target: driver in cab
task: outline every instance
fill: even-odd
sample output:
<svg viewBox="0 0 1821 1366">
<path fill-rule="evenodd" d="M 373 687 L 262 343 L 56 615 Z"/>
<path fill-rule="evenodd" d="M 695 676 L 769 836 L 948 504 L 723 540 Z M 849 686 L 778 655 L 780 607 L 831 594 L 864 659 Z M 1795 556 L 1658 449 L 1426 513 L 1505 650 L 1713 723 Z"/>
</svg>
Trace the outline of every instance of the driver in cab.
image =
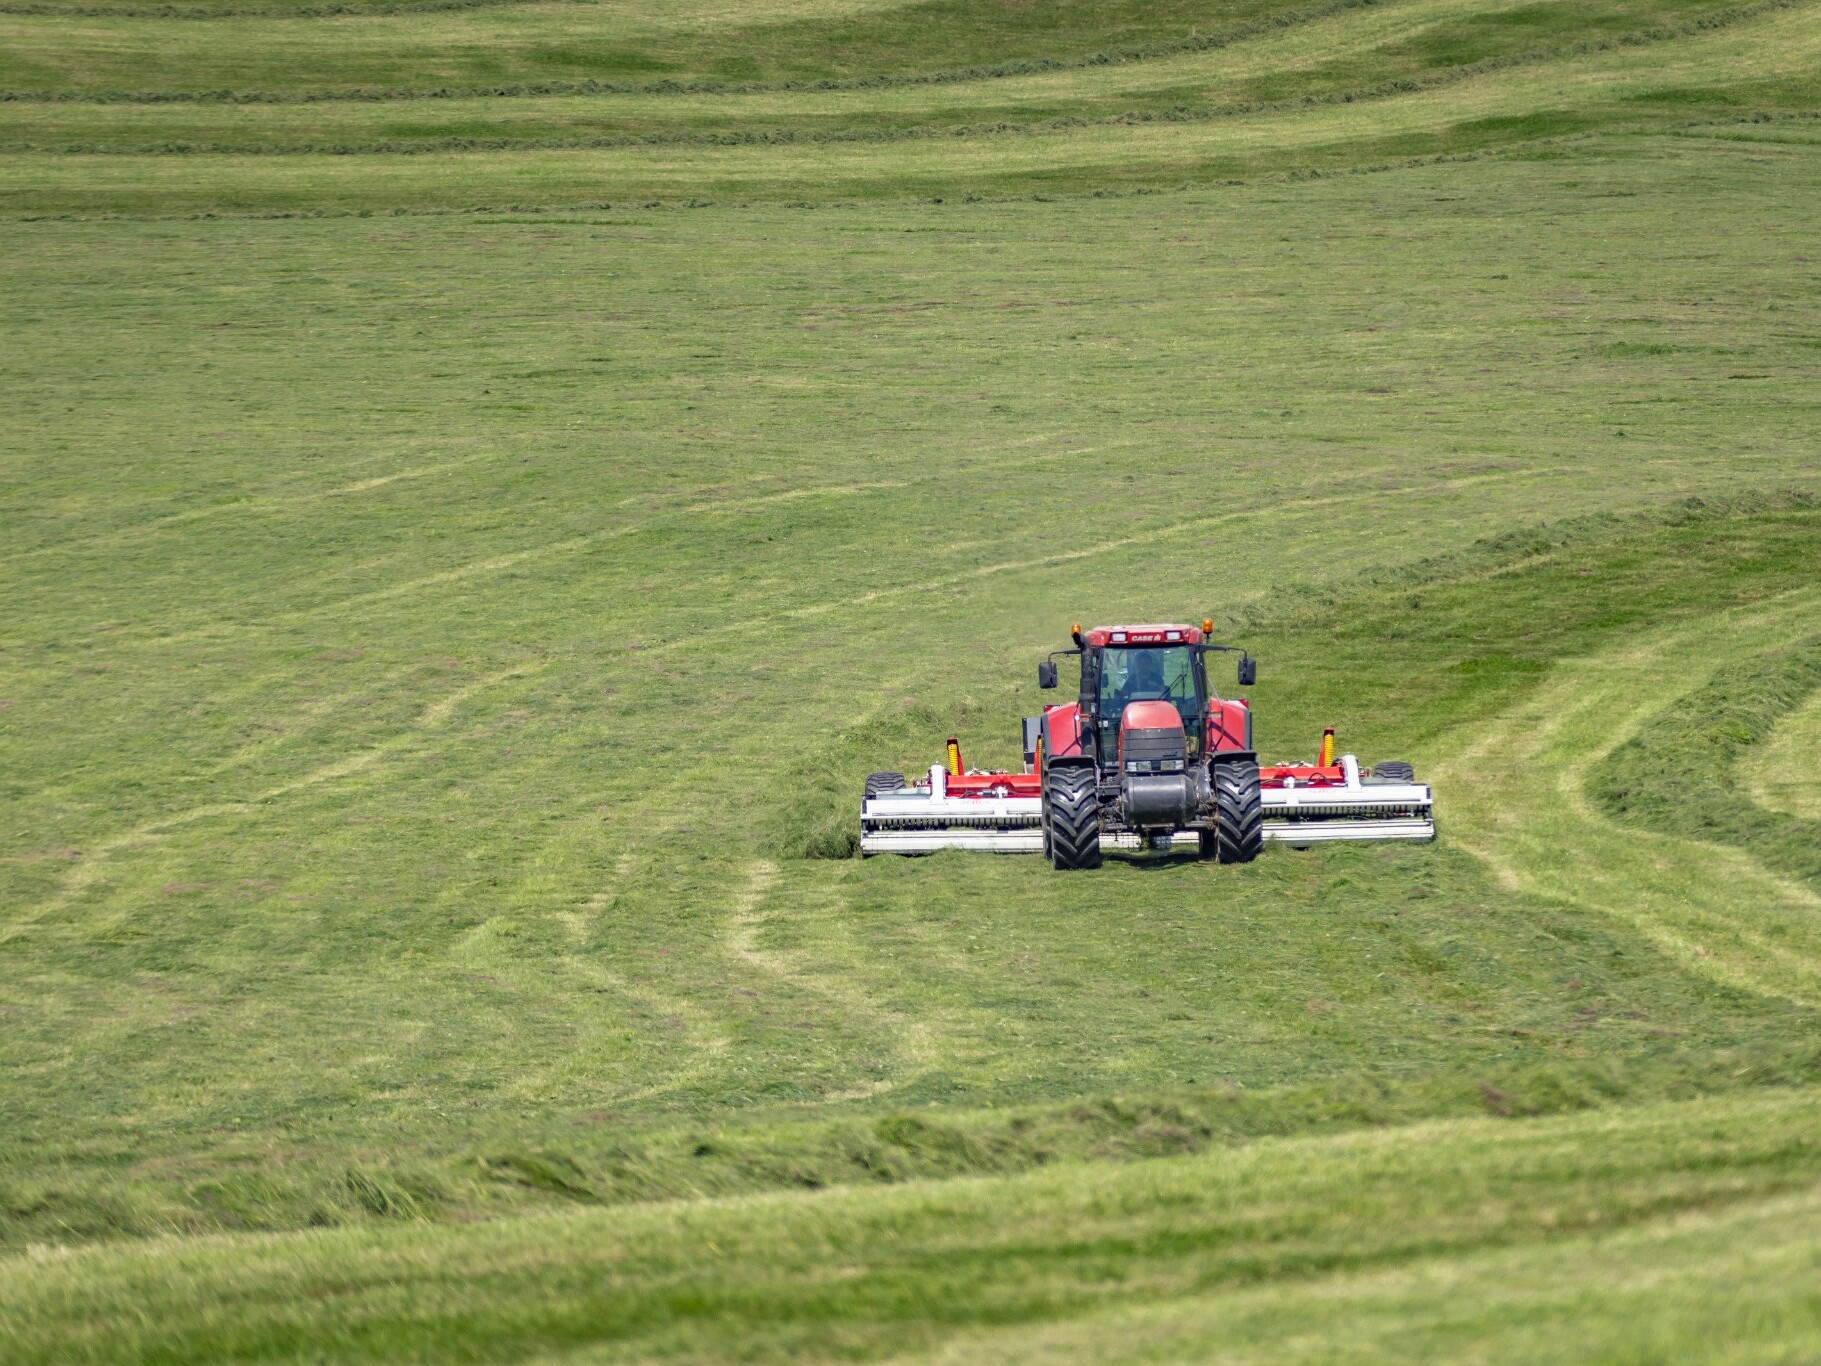
<svg viewBox="0 0 1821 1366">
<path fill-rule="evenodd" d="M 1131 664 L 1117 698 L 1117 706 L 1121 709 L 1131 702 L 1149 700 L 1169 700 L 1169 693 L 1164 682 L 1161 664 L 1154 651 L 1134 651 Z"/>
</svg>

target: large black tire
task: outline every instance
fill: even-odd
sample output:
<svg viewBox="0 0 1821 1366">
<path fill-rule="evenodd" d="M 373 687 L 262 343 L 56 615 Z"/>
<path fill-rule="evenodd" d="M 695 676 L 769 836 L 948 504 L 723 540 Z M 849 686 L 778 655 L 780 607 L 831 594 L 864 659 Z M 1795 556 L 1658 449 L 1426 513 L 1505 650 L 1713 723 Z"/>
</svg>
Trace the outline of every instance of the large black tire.
<svg viewBox="0 0 1821 1366">
<path fill-rule="evenodd" d="M 1255 760 L 1216 760 L 1212 766 L 1211 778 L 1215 799 L 1215 830 L 1201 833 L 1201 854 L 1222 864 L 1248 863 L 1257 857 L 1263 846 L 1263 822 L 1258 766 Z"/>
<path fill-rule="evenodd" d="M 1414 768 L 1410 763 L 1402 761 L 1386 761 L 1374 765 L 1370 773 L 1373 778 L 1391 782 L 1405 783 L 1414 782 Z"/>
<path fill-rule="evenodd" d="M 907 785 L 904 774 L 896 772 L 874 772 L 867 777 L 865 785 L 865 799 L 869 800 L 883 793 L 904 789 Z"/>
<path fill-rule="evenodd" d="M 1101 866 L 1099 811 L 1096 774 L 1090 767 L 1067 767 L 1053 770 L 1046 776 L 1046 816 L 1045 835 L 1046 851 L 1054 868 L 1061 870 L 1092 869 Z"/>
</svg>

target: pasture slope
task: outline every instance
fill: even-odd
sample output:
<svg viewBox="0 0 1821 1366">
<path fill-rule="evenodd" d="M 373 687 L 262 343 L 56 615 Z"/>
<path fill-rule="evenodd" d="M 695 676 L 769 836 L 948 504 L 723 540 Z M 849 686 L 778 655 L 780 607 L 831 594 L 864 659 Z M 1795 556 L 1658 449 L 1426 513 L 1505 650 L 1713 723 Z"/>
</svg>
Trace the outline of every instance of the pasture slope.
<svg viewBox="0 0 1821 1366">
<path fill-rule="evenodd" d="M 712 0 L 5 0 L 0 5 L 0 289 L 4 289 L 0 710 L 0 1355 L 9 1361 L 342 1360 L 1812 1359 L 1821 1348 L 1821 816 L 1812 779 L 1821 729 L 1821 2 L 1510 0 Z M 1261 657 L 1259 743 L 1271 758 L 1307 754 L 1324 722 L 1367 757 L 1410 759 L 1439 785 L 1439 844 L 1270 853 L 1242 870 L 1131 861 L 1061 877 L 1030 860 L 850 858 L 860 776 L 927 763 L 950 732 L 981 762 L 1011 763 L 1033 663 L 1075 620 L 1209 614 Z"/>
</svg>

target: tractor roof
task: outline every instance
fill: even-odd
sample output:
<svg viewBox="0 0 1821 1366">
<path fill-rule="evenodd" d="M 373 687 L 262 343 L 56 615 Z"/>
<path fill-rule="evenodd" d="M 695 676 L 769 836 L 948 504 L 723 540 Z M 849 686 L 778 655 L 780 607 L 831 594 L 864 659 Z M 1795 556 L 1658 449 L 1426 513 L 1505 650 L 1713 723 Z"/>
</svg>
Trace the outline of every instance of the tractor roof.
<svg viewBox="0 0 1821 1366">
<path fill-rule="evenodd" d="M 1098 626 L 1082 632 L 1082 640 L 1090 646 L 1103 647 L 1110 645 L 1154 645 L 1183 643 L 1196 644 L 1203 642 L 1203 632 L 1198 626 L 1177 623 Z"/>
</svg>

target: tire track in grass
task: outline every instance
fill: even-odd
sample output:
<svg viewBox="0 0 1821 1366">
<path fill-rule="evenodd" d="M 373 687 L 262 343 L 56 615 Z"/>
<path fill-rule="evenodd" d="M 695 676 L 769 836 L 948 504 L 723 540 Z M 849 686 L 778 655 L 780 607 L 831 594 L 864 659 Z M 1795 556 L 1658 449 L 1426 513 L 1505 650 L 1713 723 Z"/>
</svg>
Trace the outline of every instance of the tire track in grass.
<svg viewBox="0 0 1821 1366">
<path fill-rule="evenodd" d="M 595 549 L 611 542 L 651 530 L 669 518 L 709 513 L 734 514 L 818 498 L 856 497 L 909 486 L 904 481 L 815 487 L 720 501 L 699 502 L 626 523 L 466 563 L 381 588 L 366 590 L 309 606 L 280 611 L 257 622 L 217 622 L 170 634 L 155 634 L 156 625 L 117 633 L 117 638 L 135 637 L 159 647 L 218 638 L 229 633 L 306 622 L 327 614 L 346 619 L 350 611 L 431 590 L 499 574 L 537 560 Z"/>
<path fill-rule="evenodd" d="M 491 453 L 402 470 L 360 480 L 318 492 L 238 500 L 180 512 L 86 538 L 37 546 L 0 558 L 0 564 L 10 565 L 53 554 L 76 552 L 116 545 L 220 516 L 263 514 L 369 492 L 395 483 L 431 477 L 494 458 Z"/>
<path fill-rule="evenodd" d="M 760 906 L 776 881 L 779 870 L 775 862 L 761 859 L 750 866 L 745 884 L 736 895 L 729 909 L 727 944 L 733 956 L 763 972 L 779 974 L 779 956 L 759 950 L 756 941 L 759 929 L 766 917 L 760 913 Z"/>
<path fill-rule="evenodd" d="M 171 514 L 153 520 L 90 537 L 41 545 L 0 558 L 0 565 L 9 565 L 56 554 L 80 552 L 118 545 L 224 515 L 245 517 L 290 511 L 336 499 L 360 495 L 401 482 L 434 477 L 496 458 L 496 453 L 488 453 L 362 479 L 317 492 L 237 500 Z M 662 509 L 656 516 L 694 515 L 713 512 L 746 510 L 822 497 L 856 496 L 910 486 L 907 480 L 844 485 L 807 487 L 737 499 L 700 500 L 687 505 Z M 641 494 L 621 499 L 611 505 L 615 509 L 650 507 L 656 495 Z M 572 542 L 560 542 L 538 549 L 536 553 L 552 552 Z"/>
<path fill-rule="evenodd" d="M 411 672 L 411 666 L 400 665 L 384 669 L 358 691 L 348 690 L 306 701 L 297 706 L 296 713 L 303 723 L 296 732 L 282 728 L 239 747 L 215 762 L 197 770 L 197 777 L 208 780 L 217 779 L 259 757 L 293 742 L 319 728 L 332 724 L 353 706 L 357 697 L 376 692 L 394 693 Z M 269 680 L 262 678 L 233 694 L 215 694 L 217 702 L 238 701 L 269 686 Z"/>
<path fill-rule="evenodd" d="M 499 574 L 531 562 L 585 551 L 653 529 L 671 518 L 746 512 L 817 497 L 858 497 L 912 486 L 906 481 L 825 486 L 683 505 L 634 521 L 461 564 L 387 586 L 332 598 L 309 606 L 279 610 L 258 620 L 217 621 L 162 635 L 155 622 L 114 631 L 113 640 L 160 647 L 215 640 L 234 634 L 308 622 L 329 614 L 344 621 L 364 607 Z M 1005 573 L 1044 568 L 1177 537 L 1211 527 L 1386 498 L 1453 492 L 1493 483 L 1572 475 L 1575 471 L 1551 467 L 1525 467 L 1460 478 L 1387 486 L 1375 474 L 1354 491 L 1270 504 L 1161 527 L 1030 560 L 999 562 L 928 580 L 893 585 L 772 613 L 753 613 L 741 621 L 695 631 L 682 644 L 693 644 L 716 632 L 745 634 L 756 626 L 817 617 L 895 597 L 923 595 Z"/>
<path fill-rule="evenodd" d="M 679 514 L 692 515 L 724 511 L 747 511 L 823 497 L 849 497 L 910 487 L 910 480 L 898 480 L 801 488 L 729 501 L 700 501 L 675 510 Z"/>
<path fill-rule="evenodd" d="M 602 965 L 598 960 L 569 956 L 560 960 L 561 968 L 592 987 L 643 1007 L 651 1015 L 676 1022 L 685 1033 L 685 1045 L 693 1059 L 675 1067 L 657 1067 L 662 1079 L 635 1089 L 607 1093 L 613 1104 L 626 1104 L 673 1092 L 704 1079 L 716 1069 L 733 1044 L 721 1015 L 692 998 L 636 983 Z M 581 1050 L 571 1050 L 547 1068 L 525 1074 L 512 1088 L 526 1101 L 537 1101 L 565 1088 L 565 1078 L 574 1073 L 585 1083 L 596 1077 L 578 1057 Z M 526 976 L 548 977 L 547 966 L 521 965 Z M 611 1016 L 596 1022 L 596 1027 L 610 1033 L 621 1021 Z"/>
<path fill-rule="evenodd" d="M 1573 472 L 1526 468 L 1433 482 L 1295 500 L 1158 527 L 1118 539 L 1097 540 L 1094 544 L 1031 559 L 996 563 L 932 579 L 871 590 L 852 597 L 779 612 L 780 618 L 801 619 L 871 604 L 888 598 L 931 593 L 1002 574 L 1049 568 L 1113 552 L 1180 537 L 1237 522 L 1346 505 L 1378 497 L 1396 497 L 1458 490 L 1488 483 L 1523 479 L 1533 481 L 1548 474 Z"/>
<path fill-rule="evenodd" d="M 601 923 L 630 885 L 652 871 L 652 856 L 645 850 L 621 849 L 614 857 L 612 882 L 590 894 L 576 910 L 555 912 L 552 917 L 562 928 L 564 943 L 554 960 L 514 958 L 515 971 L 547 978 L 553 966 L 598 990 L 638 1004 L 652 1016 L 668 1020 L 682 1030 L 687 1062 L 653 1068 L 663 1079 L 632 1090 L 611 1092 L 611 1103 L 626 1104 L 675 1091 L 710 1076 L 733 1045 L 730 1018 L 700 997 L 633 980 L 607 966 L 602 953 L 588 948 Z M 567 1075 L 578 1070 L 574 1052 L 545 1068 L 523 1092 L 528 1100 L 563 1089 Z M 585 842 L 584 832 L 595 828 L 590 819 L 566 831 L 564 843 Z M 515 904 L 537 903 L 525 893 L 538 890 L 522 881 L 510 899 Z M 597 1024 L 608 1033 L 621 1022 L 610 1018 Z M 580 1080 L 588 1084 L 585 1069 Z M 554 890 L 554 880 L 544 890 Z"/>
<path fill-rule="evenodd" d="M 415 742 L 424 732 L 444 727 L 462 704 L 479 694 L 514 679 L 529 676 L 543 667 L 542 663 L 521 663 L 469 683 L 427 706 L 414 723 L 395 736 L 238 801 L 207 803 L 143 822 L 92 846 L 64 877 L 56 894 L 0 924 L 0 945 L 8 943 L 47 916 L 65 908 L 101 879 L 111 856 L 126 849 L 149 844 L 173 830 L 208 818 L 253 814 L 265 804 L 317 786 L 337 782 L 364 771 Z"/>
<path fill-rule="evenodd" d="M 1770 872 L 1741 850 L 1621 825 L 1601 814 L 1585 792 L 1588 771 L 1654 716 L 1700 685 L 1726 659 L 1774 648 L 1813 630 L 1821 615 L 1821 589 L 1804 588 L 1700 621 L 1636 635 L 1599 654 L 1560 662 L 1540 689 L 1502 715 L 1475 725 L 1456 752 L 1431 760 L 1442 831 L 1487 863 L 1501 884 L 1514 891 L 1609 914 L 1627 923 L 1685 968 L 1726 985 L 1807 1005 L 1821 1004 L 1821 899 L 1803 885 Z"/>
<path fill-rule="evenodd" d="M 729 955 L 763 975 L 818 996 L 842 1008 L 851 1018 L 878 1019 L 883 1034 L 895 1044 L 906 1065 L 899 1076 L 825 1094 L 824 1099 L 834 1101 L 866 1099 L 896 1088 L 936 1063 L 937 1051 L 928 1022 L 885 1009 L 867 993 L 831 975 L 826 962 L 813 970 L 802 965 L 797 954 L 761 948 L 757 940 L 770 915 L 765 904 L 777 885 L 780 867 L 772 860 L 756 860 L 747 869 L 746 880 L 729 905 L 724 942 Z"/>
<path fill-rule="evenodd" d="M 732 1018 L 714 1005 L 709 993 L 668 989 L 594 939 L 630 884 L 653 871 L 648 851 L 622 849 L 612 859 L 612 879 L 564 910 L 551 908 L 563 898 L 565 868 L 590 862 L 588 832 L 597 828 L 592 817 L 583 817 L 545 848 L 512 889 L 488 899 L 492 914 L 450 946 L 449 959 L 466 972 L 480 971 L 533 995 L 557 982 L 572 1008 L 565 1018 L 574 1036 L 561 1048 L 540 1057 L 525 1056 L 504 1092 L 528 1103 L 584 1094 L 605 1103 L 626 1104 L 671 1094 L 711 1077 L 733 1045 Z M 614 1089 L 629 1069 L 610 1061 L 625 1052 L 624 1030 L 637 1034 L 633 1049 L 649 1055 L 636 1074 L 660 1079 L 632 1089 Z M 530 928 L 547 924 L 550 937 L 532 945 L 511 927 Z"/>
<path fill-rule="evenodd" d="M 1817 760 L 1821 760 L 1821 693 L 1778 722 L 1766 744 L 1742 766 L 1740 777 L 1754 802 L 1764 808 L 1808 820 L 1821 820 L 1821 790 L 1816 781 Z"/>
<path fill-rule="evenodd" d="M 578 910 L 555 912 L 555 919 L 564 926 L 575 948 L 580 949 L 586 945 L 600 916 L 614 905 L 620 888 L 633 881 L 641 872 L 640 866 L 647 856 L 630 850 L 623 850 L 614 858 L 614 886 L 591 893 Z"/>
</svg>

